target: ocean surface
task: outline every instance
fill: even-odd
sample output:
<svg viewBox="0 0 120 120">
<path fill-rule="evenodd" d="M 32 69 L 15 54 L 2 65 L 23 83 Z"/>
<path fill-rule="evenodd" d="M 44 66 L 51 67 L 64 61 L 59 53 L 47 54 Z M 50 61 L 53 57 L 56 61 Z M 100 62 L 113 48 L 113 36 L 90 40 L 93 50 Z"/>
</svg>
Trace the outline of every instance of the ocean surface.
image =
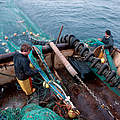
<svg viewBox="0 0 120 120">
<path fill-rule="evenodd" d="M 120 40 L 119 42 L 120 36 L 120 0 L 13 0 L 16 6 L 22 10 L 36 25 L 46 33 L 52 37 L 52 38 L 57 39 L 60 29 L 63 24 L 64 27 L 62 33 L 62 35 L 68 34 L 72 34 L 76 36 L 77 38 L 81 40 L 85 40 L 89 38 L 101 38 L 104 36 L 105 30 L 109 29 L 111 31 L 115 41 L 115 46 L 119 47 L 120 49 Z M 2 5 L 7 1 L 5 0 L 0 0 L 0 10 L 6 6 Z M 2 18 L 4 22 L 3 14 L 4 13 L 0 12 L 0 19 Z M 3 29 L 4 27 L 0 21 L 0 29 Z M 9 28 L 9 31 L 14 30 L 13 27 L 11 29 Z M 9 25 L 5 19 L 7 25 L 10 26 Z M 12 0 L 8 0 L 11 1 L 13 1 Z"/>
</svg>

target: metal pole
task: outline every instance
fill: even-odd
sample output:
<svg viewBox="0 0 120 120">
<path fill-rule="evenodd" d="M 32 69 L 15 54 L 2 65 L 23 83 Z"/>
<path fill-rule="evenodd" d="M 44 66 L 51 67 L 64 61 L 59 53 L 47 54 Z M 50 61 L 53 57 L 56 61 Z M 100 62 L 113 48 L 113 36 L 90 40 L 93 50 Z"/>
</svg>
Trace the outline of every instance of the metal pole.
<svg viewBox="0 0 120 120">
<path fill-rule="evenodd" d="M 61 33 L 63 29 L 63 25 L 62 24 L 58 37 L 56 41 L 56 45 L 59 40 Z"/>
</svg>

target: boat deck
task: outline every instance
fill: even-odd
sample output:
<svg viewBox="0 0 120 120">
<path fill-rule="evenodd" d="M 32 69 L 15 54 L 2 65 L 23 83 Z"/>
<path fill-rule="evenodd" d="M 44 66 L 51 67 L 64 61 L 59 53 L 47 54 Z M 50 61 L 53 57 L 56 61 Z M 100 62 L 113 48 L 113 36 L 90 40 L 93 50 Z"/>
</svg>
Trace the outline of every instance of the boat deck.
<svg viewBox="0 0 120 120">
<path fill-rule="evenodd" d="M 69 95 L 71 96 L 71 100 L 80 112 L 80 114 L 84 119 L 89 120 L 113 120 L 113 119 L 104 108 L 103 110 L 98 103 L 94 99 L 83 86 L 78 83 L 77 84 L 65 69 L 59 69 L 57 71 L 60 77 L 62 78 L 64 86 L 65 86 L 67 95 Z M 87 84 L 87 85 L 103 103 L 109 107 L 112 114 L 118 119 L 120 119 L 120 98 L 109 89 L 97 78 L 96 78 L 91 80 L 91 79 L 83 81 Z M 8 107 L 15 107 L 13 108 L 19 107 L 23 108 L 22 107 L 27 104 L 27 100 L 28 98 L 21 90 L 17 90 L 16 84 L 14 83 L 7 85 L 3 98 L 0 98 L 0 108 L 3 109 L 4 109 Z M 39 100 L 38 102 L 40 102 Z"/>
<path fill-rule="evenodd" d="M 68 84 L 67 85 L 69 89 L 70 95 L 72 99 L 73 102 L 78 109 L 84 117 L 85 117 L 90 120 L 102 120 L 107 119 L 112 120 L 111 116 L 110 116 L 106 110 L 101 108 L 99 104 L 94 99 L 82 85 L 74 84 L 71 83 L 71 84 L 72 85 Z M 120 97 L 115 94 L 107 87 L 97 78 L 93 79 L 94 78 L 87 80 L 84 81 L 87 85 L 103 103 L 109 107 L 111 112 L 116 118 L 120 119 Z M 61 71 L 62 75 L 60 76 L 65 76 L 66 73 Z M 70 76 L 66 76 L 69 77 L 66 79 L 70 80 Z"/>
</svg>

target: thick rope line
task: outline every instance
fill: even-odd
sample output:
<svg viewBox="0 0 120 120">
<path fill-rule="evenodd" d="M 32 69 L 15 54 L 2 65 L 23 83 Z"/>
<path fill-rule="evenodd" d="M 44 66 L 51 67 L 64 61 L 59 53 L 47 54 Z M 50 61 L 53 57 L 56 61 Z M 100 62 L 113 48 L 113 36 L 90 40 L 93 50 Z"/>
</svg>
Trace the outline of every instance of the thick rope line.
<svg viewBox="0 0 120 120">
<path fill-rule="evenodd" d="M 46 62 L 42 54 L 41 54 L 40 50 L 37 47 L 33 46 L 39 57 L 39 58 L 42 62 L 47 72 L 48 72 L 48 74 L 53 81 L 56 81 L 55 77 L 54 78 L 50 70 L 48 67 L 47 63 Z M 38 50 L 36 51 L 36 50 Z M 37 51 L 39 51 L 37 52 Z M 38 53 L 39 52 L 39 53 Z"/>
<path fill-rule="evenodd" d="M 52 86 L 52 81 L 50 81 L 44 71 L 42 71 L 42 70 L 36 62 L 38 61 L 33 61 L 30 55 L 29 58 L 31 62 L 34 66 L 35 68 L 39 70 L 42 77 L 46 82 L 49 82 L 49 84 L 54 91 L 56 92 L 58 97 L 62 96 L 60 97 L 64 99 L 65 99 L 65 96 L 63 95 L 61 95 L 63 94 L 59 92 L 53 84 Z M 35 66 L 35 64 L 36 64 L 36 65 Z M 44 76 L 43 77 L 43 75 L 44 75 Z"/>
</svg>

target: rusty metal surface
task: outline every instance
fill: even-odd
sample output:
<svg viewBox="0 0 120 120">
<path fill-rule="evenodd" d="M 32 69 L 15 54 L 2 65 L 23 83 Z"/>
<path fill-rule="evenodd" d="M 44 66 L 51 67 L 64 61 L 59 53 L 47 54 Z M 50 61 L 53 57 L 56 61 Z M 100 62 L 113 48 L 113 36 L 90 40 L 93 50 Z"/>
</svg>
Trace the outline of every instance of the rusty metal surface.
<svg viewBox="0 0 120 120">
<path fill-rule="evenodd" d="M 106 110 L 101 108 L 100 107 L 98 104 L 92 97 L 85 88 L 78 83 L 69 75 L 68 71 L 64 69 L 61 69 L 57 70 L 58 73 L 62 79 L 63 84 L 66 89 L 65 92 L 68 94 L 66 95 L 70 95 L 72 101 L 77 108 L 80 112 L 80 116 L 87 120 L 113 120 Z M 111 91 L 105 86 L 101 82 L 100 80 L 96 79 L 90 79 L 83 82 L 87 84 L 87 85 L 95 94 L 98 97 L 106 104 L 110 107 L 110 110 L 115 117 L 119 120 L 120 116 L 120 98 Z M 22 91 L 18 91 L 14 83 L 10 85 L 9 85 L 5 91 L 3 96 L 0 100 L 0 109 L 4 109 L 8 107 L 22 107 L 26 104 L 27 98 L 27 97 Z"/>
<path fill-rule="evenodd" d="M 65 86 L 67 95 L 71 95 L 71 99 L 74 104 L 80 112 L 81 113 L 80 115 L 84 118 L 88 120 L 113 120 L 106 110 L 101 108 L 100 106 L 93 98 L 83 86 L 78 83 L 70 76 L 68 72 L 65 68 L 61 68 L 59 67 L 59 63 L 56 55 L 56 65 L 58 62 L 58 67 L 59 69 L 57 71 L 59 75 L 63 80 L 63 85 Z M 85 81 L 84 82 L 95 94 L 105 105 L 109 106 L 111 113 L 119 120 L 120 118 L 120 97 L 115 94 L 108 88 L 97 78 L 95 77 L 91 77 L 93 78 Z M 0 110 L 1 108 L 3 109 L 7 107 L 21 107 L 25 105 L 26 104 L 27 96 L 21 91 L 19 91 L 17 90 L 15 85 L 13 84 L 7 88 L 2 98 L 0 98 Z M 51 66 L 50 57 L 51 54 L 49 53 L 50 54 L 46 54 L 46 59 L 48 59 L 48 65 Z M 66 51 L 65 52 L 66 54 Z"/>
<path fill-rule="evenodd" d="M 3 109 L 11 108 L 15 108 L 19 107 L 22 108 L 26 103 L 27 97 L 23 91 L 22 90 L 18 91 L 16 87 L 15 82 L 7 84 L 4 86 L 4 90 L 2 96 L 0 96 L 0 109 L 5 110 Z"/>
<path fill-rule="evenodd" d="M 15 75 L 14 70 L 14 66 L 13 65 L 7 66 L 8 65 L 3 65 L 0 69 L 0 85 L 5 85 L 3 84 L 9 83 L 16 80 L 15 76 L 14 78 Z"/>
<path fill-rule="evenodd" d="M 70 95 L 73 102 L 80 112 L 83 117 L 89 120 L 113 120 L 113 119 L 108 113 L 106 110 L 101 108 L 100 106 L 93 98 L 83 86 L 78 83 L 77 84 L 74 80 L 74 84 L 72 79 L 72 77 L 68 75 L 67 76 L 68 72 L 64 69 L 62 69 L 58 71 L 59 74 L 64 81 L 64 84 L 67 88 L 68 92 Z M 111 113 L 119 120 L 120 118 L 120 97 L 115 94 L 108 88 L 97 78 L 96 80 L 94 79 L 90 79 L 83 82 L 87 84 L 87 85 L 95 94 L 105 105 L 109 106 Z"/>
</svg>

